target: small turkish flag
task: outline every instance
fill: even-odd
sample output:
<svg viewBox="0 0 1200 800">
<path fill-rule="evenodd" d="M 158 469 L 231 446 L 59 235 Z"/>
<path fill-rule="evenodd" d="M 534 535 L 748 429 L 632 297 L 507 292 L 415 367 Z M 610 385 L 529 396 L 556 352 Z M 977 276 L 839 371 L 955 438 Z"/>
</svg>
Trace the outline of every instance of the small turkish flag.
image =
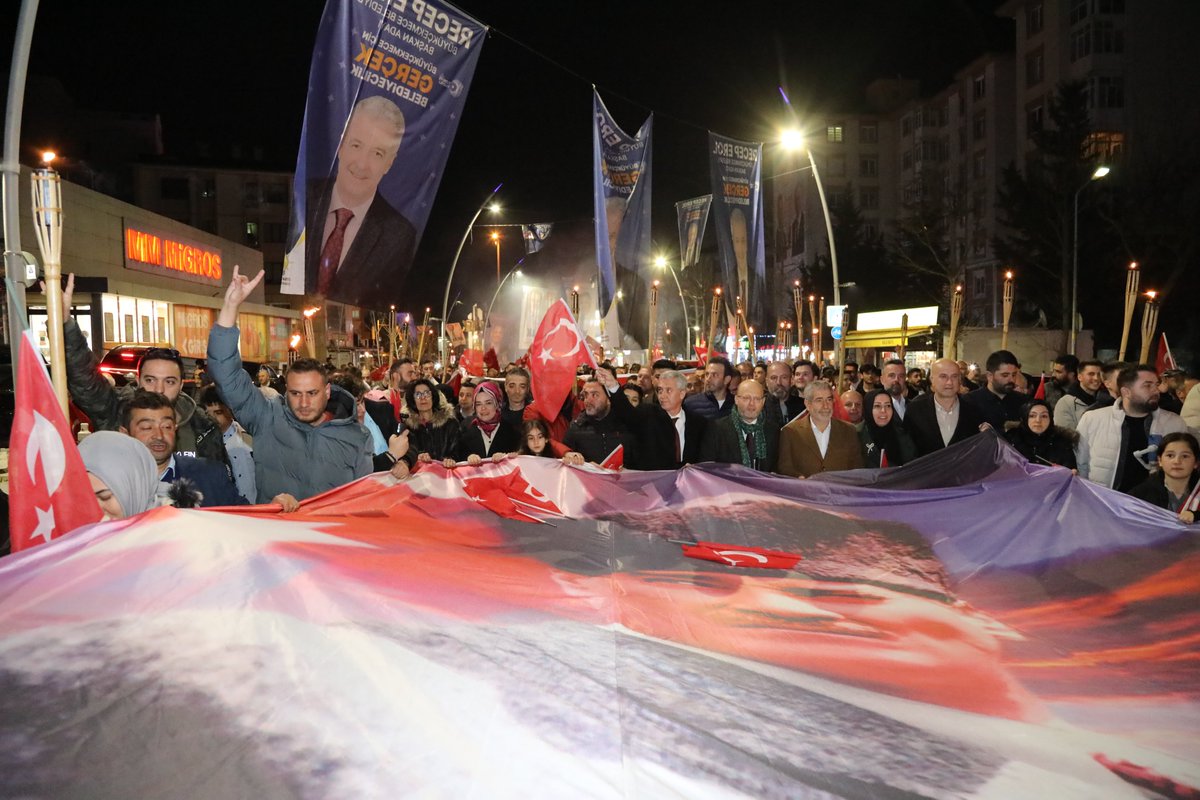
<svg viewBox="0 0 1200 800">
<path fill-rule="evenodd" d="M 586 365 L 596 369 L 596 361 L 566 303 L 560 298 L 547 311 L 540 324 L 527 354 L 530 373 L 532 394 L 538 401 L 537 408 L 542 417 L 550 422 L 557 414 L 573 385 L 578 365 Z"/>
<path fill-rule="evenodd" d="M 463 353 L 459 360 L 458 365 L 467 375 L 476 376 L 484 376 L 484 368 L 483 353 L 477 350 L 467 349 Z"/>
<path fill-rule="evenodd" d="M 1046 376 L 1042 372 L 1040 382 L 1033 396 L 1034 399 L 1042 400 L 1046 400 L 1045 389 Z"/>
<path fill-rule="evenodd" d="M 521 472 L 519 467 L 502 476 L 473 478 L 464 481 L 463 486 L 465 492 L 482 505 L 498 515 L 512 519 L 526 520 L 532 517 L 528 510 L 534 510 L 562 516 L 562 512 L 553 501 L 530 483 Z"/>
<path fill-rule="evenodd" d="M 699 366 L 705 366 L 707 359 L 708 347 L 694 346 L 694 350 L 697 356 Z"/>
<path fill-rule="evenodd" d="M 1163 372 L 1169 369 L 1177 369 L 1177 364 L 1170 351 L 1165 332 L 1160 334 L 1157 352 L 1156 361 L 1156 372 L 1161 376 Z"/>
<path fill-rule="evenodd" d="M 803 557 L 799 554 L 754 547 L 703 541 L 699 541 L 694 544 L 680 542 L 684 556 L 717 562 L 731 566 L 779 569 L 792 569 Z"/>
<path fill-rule="evenodd" d="M 614 471 L 623 469 L 624 452 L 623 445 L 617 445 L 617 447 L 601 462 L 599 466 Z"/>
<path fill-rule="evenodd" d="M 31 332 L 27 331 L 21 342 L 19 353 L 15 411 L 10 442 L 10 529 L 12 549 L 15 552 L 58 537 L 78 527 L 99 521 L 102 515 L 68 422 L 62 412 L 41 357 L 34 344 Z"/>
<path fill-rule="evenodd" d="M 881 448 L 880 453 L 880 468 L 888 468 L 889 466 L 888 460 L 886 454 L 886 449 Z"/>
</svg>

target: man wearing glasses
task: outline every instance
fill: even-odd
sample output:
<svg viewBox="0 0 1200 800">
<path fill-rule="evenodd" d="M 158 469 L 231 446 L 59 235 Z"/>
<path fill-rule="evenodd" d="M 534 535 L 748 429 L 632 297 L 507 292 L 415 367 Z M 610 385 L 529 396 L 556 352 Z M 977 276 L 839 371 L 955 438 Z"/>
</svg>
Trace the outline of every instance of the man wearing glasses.
<svg viewBox="0 0 1200 800">
<path fill-rule="evenodd" d="M 183 361 L 175 349 L 154 347 L 147 350 L 138 366 L 137 388 L 164 395 L 173 405 L 177 422 L 175 452 L 184 455 L 209 459 L 229 465 L 221 431 L 216 422 L 183 389 Z M 93 430 L 117 431 L 120 426 L 120 402 L 132 396 L 135 387 L 126 387 L 119 391 L 100 374 L 98 362 L 70 313 L 74 284 L 74 275 L 70 274 L 63 292 L 64 335 L 68 386 L 73 401 L 91 420 Z"/>
</svg>

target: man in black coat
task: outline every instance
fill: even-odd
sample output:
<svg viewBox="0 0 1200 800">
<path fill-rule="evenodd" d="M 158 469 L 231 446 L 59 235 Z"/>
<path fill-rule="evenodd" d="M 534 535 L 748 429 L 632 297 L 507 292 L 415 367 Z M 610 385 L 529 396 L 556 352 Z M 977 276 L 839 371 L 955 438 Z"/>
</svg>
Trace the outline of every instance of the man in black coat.
<svg viewBox="0 0 1200 800">
<path fill-rule="evenodd" d="M 1004 434 L 1007 422 L 1020 423 L 1023 406 L 1032 398 L 1016 390 L 1016 378 L 1021 369 L 1015 355 L 1006 349 L 989 354 L 986 364 L 986 380 L 985 385 L 967 394 L 963 399 L 966 404 L 973 406 L 978 415 L 1000 435 Z"/>
<path fill-rule="evenodd" d="M 353 109 L 338 150 L 338 166 L 334 179 L 310 181 L 307 187 L 305 273 L 305 291 L 355 305 L 376 305 L 393 294 L 411 265 L 418 238 L 415 226 L 378 193 L 378 185 L 393 163 L 405 131 L 404 115 L 394 103 L 379 95 L 360 100 Z"/>
<path fill-rule="evenodd" d="M 580 465 L 586 462 L 603 463 L 618 446 L 623 446 L 624 463 L 632 468 L 639 468 L 640 449 L 632 431 L 618 420 L 611 412 L 612 405 L 608 391 L 603 382 L 594 377 L 584 383 L 580 393 L 583 404 L 583 412 L 573 420 L 562 442 L 569 450 L 564 457 L 564 463 Z"/>
<path fill-rule="evenodd" d="M 750 380 L 740 383 L 734 398 L 736 408 L 733 413 L 710 424 L 703 443 L 701 457 L 703 461 L 740 464 L 766 472 L 774 472 L 777 467 L 780 430 L 779 417 L 767 410 L 765 390 L 758 381 Z"/>
<path fill-rule="evenodd" d="M 963 440 L 980 432 L 983 421 L 973 406 L 961 401 L 959 392 L 962 382 L 961 369 L 955 360 L 939 359 L 932 364 L 930 370 L 932 392 L 914 398 L 908 405 L 904 426 L 916 446 L 919 455 L 926 455 Z"/>
<path fill-rule="evenodd" d="M 647 470 L 674 470 L 684 465 L 700 461 L 701 445 L 710 420 L 697 413 L 686 411 L 683 407 L 687 386 L 687 377 L 676 370 L 661 370 L 656 380 L 657 405 L 645 402 L 636 407 L 632 406 L 613 375 L 607 369 L 597 369 L 597 376 L 608 391 L 613 415 L 634 433 L 639 445 L 637 464 L 626 461 L 627 466 Z"/>
</svg>

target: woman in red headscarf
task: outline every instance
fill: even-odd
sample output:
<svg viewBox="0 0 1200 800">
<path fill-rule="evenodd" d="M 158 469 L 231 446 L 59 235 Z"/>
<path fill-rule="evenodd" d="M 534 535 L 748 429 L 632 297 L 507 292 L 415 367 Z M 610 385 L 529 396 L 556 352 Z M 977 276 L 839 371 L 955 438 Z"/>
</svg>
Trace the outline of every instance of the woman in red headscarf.
<svg viewBox="0 0 1200 800">
<path fill-rule="evenodd" d="M 459 436 L 451 457 L 445 459 L 444 466 L 451 467 L 457 462 L 465 461 L 470 464 L 478 464 L 485 458 L 500 459 L 518 449 L 520 445 L 520 433 L 502 421 L 501 412 L 504 395 L 500 388 L 492 381 L 481 383 L 476 389 L 474 396 L 474 417 L 469 425 L 465 426 Z"/>
</svg>

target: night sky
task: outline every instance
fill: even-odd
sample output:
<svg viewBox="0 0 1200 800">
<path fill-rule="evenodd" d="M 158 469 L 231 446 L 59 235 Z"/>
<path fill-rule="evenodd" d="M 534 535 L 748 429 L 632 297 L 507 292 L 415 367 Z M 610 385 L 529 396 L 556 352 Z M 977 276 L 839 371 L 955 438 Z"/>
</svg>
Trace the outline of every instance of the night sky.
<svg viewBox="0 0 1200 800">
<path fill-rule="evenodd" d="M 928 93 L 943 87 L 956 70 L 986 50 L 1011 48 L 1011 24 L 993 15 L 998 0 L 861 0 L 854 2 L 705 2 L 501 3 L 467 0 L 458 7 L 494 28 L 484 47 L 447 169 L 417 259 L 420 280 L 409 280 L 405 305 L 440 304 L 441 285 L 427 276 L 444 274 L 467 221 L 489 188 L 504 180 L 505 222 L 560 222 L 557 258 L 589 259 L 591 206 L 590 85 L 595 82 L 611 112 L 628 131 L 636 130 L 650 110 L 655 111 L 654 190 L 655 245 L 676 251 L 674 202 L 708 192 L 706 130 L 749 140 L 773 140 L 784 113 L 777 86 L 785 86 L 796 109 L 858 110 L 866 84 L 875 77 L 917 78 Z M 162 114 L 167 153 L 186 157 L 200 141 L 219 153 L 233 143 L 264 146 L 272 168 L 294 168 L 312 44 L 323 3 L 313 0 L 278 3 L 216 2 L 184 3 L 132 0 L 117 4 L 41 0 L 29 72 L 59 78 L 80 108 Z M 469 292 L 472 276 L 495 275 L 494 249 L 478 236 L 458 267 Z M 12 42 L 15 8 L 2 20 L 4 42 Z M 514 237 L 504 251 L 506 264 L 519 255 Z"/>
</svg>

